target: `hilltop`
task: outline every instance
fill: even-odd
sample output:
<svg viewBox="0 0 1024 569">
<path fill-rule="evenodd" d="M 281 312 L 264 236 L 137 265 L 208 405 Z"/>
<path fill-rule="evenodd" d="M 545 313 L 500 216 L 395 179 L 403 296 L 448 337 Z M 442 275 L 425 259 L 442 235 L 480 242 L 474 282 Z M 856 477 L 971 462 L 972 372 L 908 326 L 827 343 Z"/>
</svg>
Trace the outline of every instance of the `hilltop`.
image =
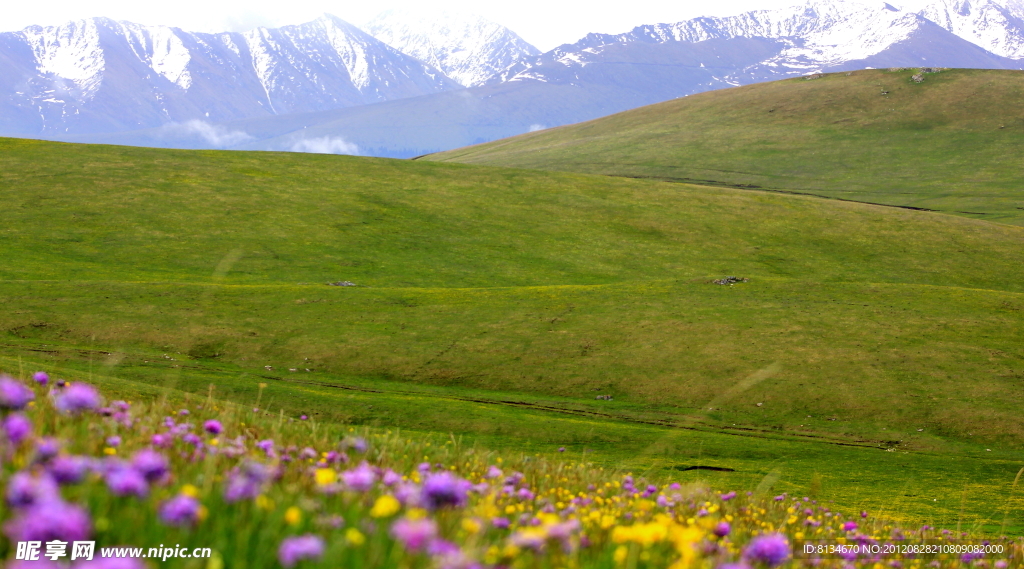
<svg viewBox="0 0 1024 569">
<path fill-rule="evenodd" d="M 1024 73 L 1017 71 L 900 69 L 823 74 L 704 93 L 616 114 L 608 117 L 428 156 L 425 160 L 445 161 L 659 179 L 808 193 L 826 197 L 933 210 L 1013 224 L 1024 224 L 1024 197 L 1018 165 L 1024 157 L 1024 115 L 1020 111 L 1024 96 Z"/>
</svg>

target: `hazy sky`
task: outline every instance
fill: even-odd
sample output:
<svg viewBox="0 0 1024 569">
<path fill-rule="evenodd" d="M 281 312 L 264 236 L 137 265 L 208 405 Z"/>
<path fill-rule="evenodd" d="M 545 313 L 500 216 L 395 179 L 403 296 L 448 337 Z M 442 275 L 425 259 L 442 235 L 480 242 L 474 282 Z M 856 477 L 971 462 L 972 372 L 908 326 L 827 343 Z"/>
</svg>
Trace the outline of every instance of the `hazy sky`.
<svg viewBox="0 0 1024 569">
<path fill-rule="evenodd" d="M 639 0 L 609 3 L 529 0 L 494 2 L 459 0 L 384 1 L 280 0 L 162 0 L 127 1 L 107 0 L 50 0 L 43 2 L 7 0 L 0 10 L 0 31 L 18 30 L 32 24 L 52 25 L 71 19 L 100 16 L 152 25 L 171 25 L 194 31 L 243 31 L 258 26 L 276 26 L 310 21 L 326 11 L 358 26 L 386 8 L 412 6 L 419 8 L 476 13 L 508 27 L 539 48 L 546 50 L 563 43 L 573 42 L 589 32 L 620 33 L 644 23 L 672 22 L 703 15 L 730 15 L 749 10 L 802 4 L 804 0 L 720 0 L 716 2 Z"/>
</svg>

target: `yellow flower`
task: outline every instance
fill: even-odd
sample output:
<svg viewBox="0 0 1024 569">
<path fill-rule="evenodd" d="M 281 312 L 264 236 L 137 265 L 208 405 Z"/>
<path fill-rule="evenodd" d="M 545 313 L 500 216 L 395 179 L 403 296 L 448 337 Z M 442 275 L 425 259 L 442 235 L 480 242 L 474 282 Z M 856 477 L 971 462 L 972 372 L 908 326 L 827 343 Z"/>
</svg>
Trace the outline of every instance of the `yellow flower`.
<svg viewBox="0 0 1024 569">
<path fill-rule="evenodd" d="M 197 517 L 199 521 L 204 521 L 208 516 L 209 512 L 207 507 L 201 505 L 198 510 Z"/>
<path fill-rule="evenodd" d="M 468 533 L 475 534 L 479 532 L 482 528 L 481 523 L 477 520 L 473 518 L 464 518 L 461 523 L 462 529 Z"/>
<path fill-rule="evenodd" d="M 390 495 L 383 495 L 378 497 L 370 511 L 370 516 L 374 518 L 389 517 L 400 511 L 401 505 L 397 499 Z"/>
<path fill-rule="evenodd" d="M 297 525 L 301 522 L 302 516 L 302 512 L 298 507 L 292 506 L 287 509 L 284 516 L 284 519 L 286 523 L 293 526 Z"/>
<path fill-rule="evenodd" d="M 366 539 L 364 535 L 356 528 L 348 528 L 345 534 L 345 538 L 348 543 L 354 546 L 360 546 L 365 543 Z"/>
<path fill-rule="evenodd" d="M 261 509 L 269 511 L 274 509 L 274 503 L 272 500 L 261 494 L 262 495 L 257 496 L 255 502 L 257 507 Z"/>
<path fill-rule="evenodd" d="M 102 451 L 107 455 L 115 455 L 117 451 L 116 450 L 115 448 L 111 447 L 107 447 Z"/>
<path fill-rule="evenodd" d="M 180 490 L 181 494 L 189 497 L 196 498 L 199 496 L 199 489 L 193 485 L 189 484 L 185 484 Z"/>
<path fill-rule="evenodd" d="M 617 547 L 613 555 L 613 558 L 616 564 L 623 564 L 627 557 L 628 553 L 628 549 L 625 545 L 621 545 Z"/>
<path fill-rule="evenodd" d="M 208 444 L 212 446 L 218 446 L 219 444 L 219 440 L 216 438 L 211 438 Z"/>
<path fill-rule="evenodd" d="M 424 519 L 427 515 L 426 510 L 419 508 L 411 508 L 406 512 L 406 517 L 411 520 L 415 520 Z"/>
<path fill-rule="evenodd" d="M 320 468 L 315 471 L 315 481 L 318 486 L 326 486 L 335 483 L 337 479 L 337 473 L 333 469 L 327 468 Z"/>
</svg>

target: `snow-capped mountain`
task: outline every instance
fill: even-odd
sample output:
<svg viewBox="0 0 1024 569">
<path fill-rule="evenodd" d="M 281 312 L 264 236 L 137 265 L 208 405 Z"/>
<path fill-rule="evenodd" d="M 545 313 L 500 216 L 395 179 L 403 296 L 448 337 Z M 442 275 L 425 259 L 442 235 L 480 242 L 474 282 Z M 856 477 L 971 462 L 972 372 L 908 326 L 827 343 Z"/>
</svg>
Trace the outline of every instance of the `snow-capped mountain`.
<svg viewBox="0 0 1024 569">
<path fill-rule="evenodd" d="M 362 27 L 378 39 L 402 52 L 415 57 L 443 71 L 449 77 L 465 86 L 479 86 L 492 77 L 501 74 L 525 59 L 540 54 L 538 50 L 507 28 L 475 15 L 443 12 L 426 12 L 407 10 L 386 10 Z"/>
<path fill-rule="evenodd" d="M 889 60 L 896 51 L 904 59 L 883 65 L 914 65 L 924 61 L 929 65 L 1007 67 L 999 58 L 1024 58 L 1024 23 L 1015 14 L 1023 12 L 1018 8 L 1001 6 L 986 0 L 973 10 L 968 0 L 957 0 L 957 4 L 941 0 L 919 12 L 903 10 L 886 2 L 850 2 L 842 0 L 810 0 L 804 4 L 780 9 L 753 11 L 730 17 L 703 17 L 670 24 L 644 25 L 622 35 L 590 34 L 576 43 L 561 46 L 532 60 L 525 61 L 494 81 L 550 80 L 553 67 L 577 68 L 607 59 L 605 52 L 627 45 L 648 43 L 661 44 L 675 43 L 696 44 L 712 40 L 755 38 L 777 41 L 778 52 L 757 63 L 718 77 L 735 86 L 746 82 L 846 68 L 871 66 L 872 60 Z M 960 53 L 942 31 L 971 44 L 967 53 Z M 982 53 L 997 56 L 986 59 Z"/>
<path fill-rule="evenodd" d="M 919 12 L 924 17 L 956 35 L 997 55 L 1015 59 L 1024 58 L 1024 4 L 1016 0 L 998 4 L 989 0 L 958 0 L 951 2 L 947 0 L 939 0 Z"/>
<path fill-rule="evenodd" d="M 326 15 L 308 23 L 274 29 L 259 28 L 243 33 L 191 33 L 175 28 L 142 25 L 97 18 L 0 34 L 0 129 L 29 134 L 126 130 L 197 119 L 217 121 L 266 115 L 321 110 L 366 104 L 460 88 L 439 70 L 398 51 L 338 18 Z"/>
</svg>

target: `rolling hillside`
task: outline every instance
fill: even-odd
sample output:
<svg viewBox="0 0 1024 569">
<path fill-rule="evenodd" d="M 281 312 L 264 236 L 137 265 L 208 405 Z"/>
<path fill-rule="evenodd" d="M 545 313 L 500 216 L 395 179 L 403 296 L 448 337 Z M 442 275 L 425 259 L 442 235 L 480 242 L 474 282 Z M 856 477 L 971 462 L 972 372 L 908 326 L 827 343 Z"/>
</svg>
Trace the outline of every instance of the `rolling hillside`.
<svg viewBox="0 0 1024 569">
<path fill-rule="evenodd" d="M 92 380 L 115 378 L 251 402 L 265 383 L 264 405 L 331 421 L 463 434 L 519 450 L 570 447 L 611 466 L 757 486 L 769 473 L 786 491 L 807 491 L 933 521 L 967 519 L 999 527 L 1024 438 L 1022 399 L 1024 312 L 1024 228 L 926 212 L 747 190 L 556 172 L 320 155 L 142 149 L 1 139 L 0 166 L 5 212 L 0 232 L 0 368 L 37 366 Z M 679 472 L 692 464 L 722 465 L 736 473 Z M 901 472 L 906 498 L 890 499 L 895 471 Z M 960 502 L 963 481 L 973 484 L 968 519 Z M 750 279 L 730 287 L 710 282 L 728 274 Z"/>
<path fill-rule="evenodd" d="M 808 193 L 833 198 L 928 209 L 1017 225 L 1024 224 L 1024 202 L 1019 165 L 1024 157 L 1024 74 L 1015 71 L 949 69 L 936 73 L 921 73 L 917 68 L 896 71 L 872 70 L 812 76 L 710 92 L 637 109 L 596 120 L 429 156 L 424 159 L 704 183 Z"/>
</svg>

